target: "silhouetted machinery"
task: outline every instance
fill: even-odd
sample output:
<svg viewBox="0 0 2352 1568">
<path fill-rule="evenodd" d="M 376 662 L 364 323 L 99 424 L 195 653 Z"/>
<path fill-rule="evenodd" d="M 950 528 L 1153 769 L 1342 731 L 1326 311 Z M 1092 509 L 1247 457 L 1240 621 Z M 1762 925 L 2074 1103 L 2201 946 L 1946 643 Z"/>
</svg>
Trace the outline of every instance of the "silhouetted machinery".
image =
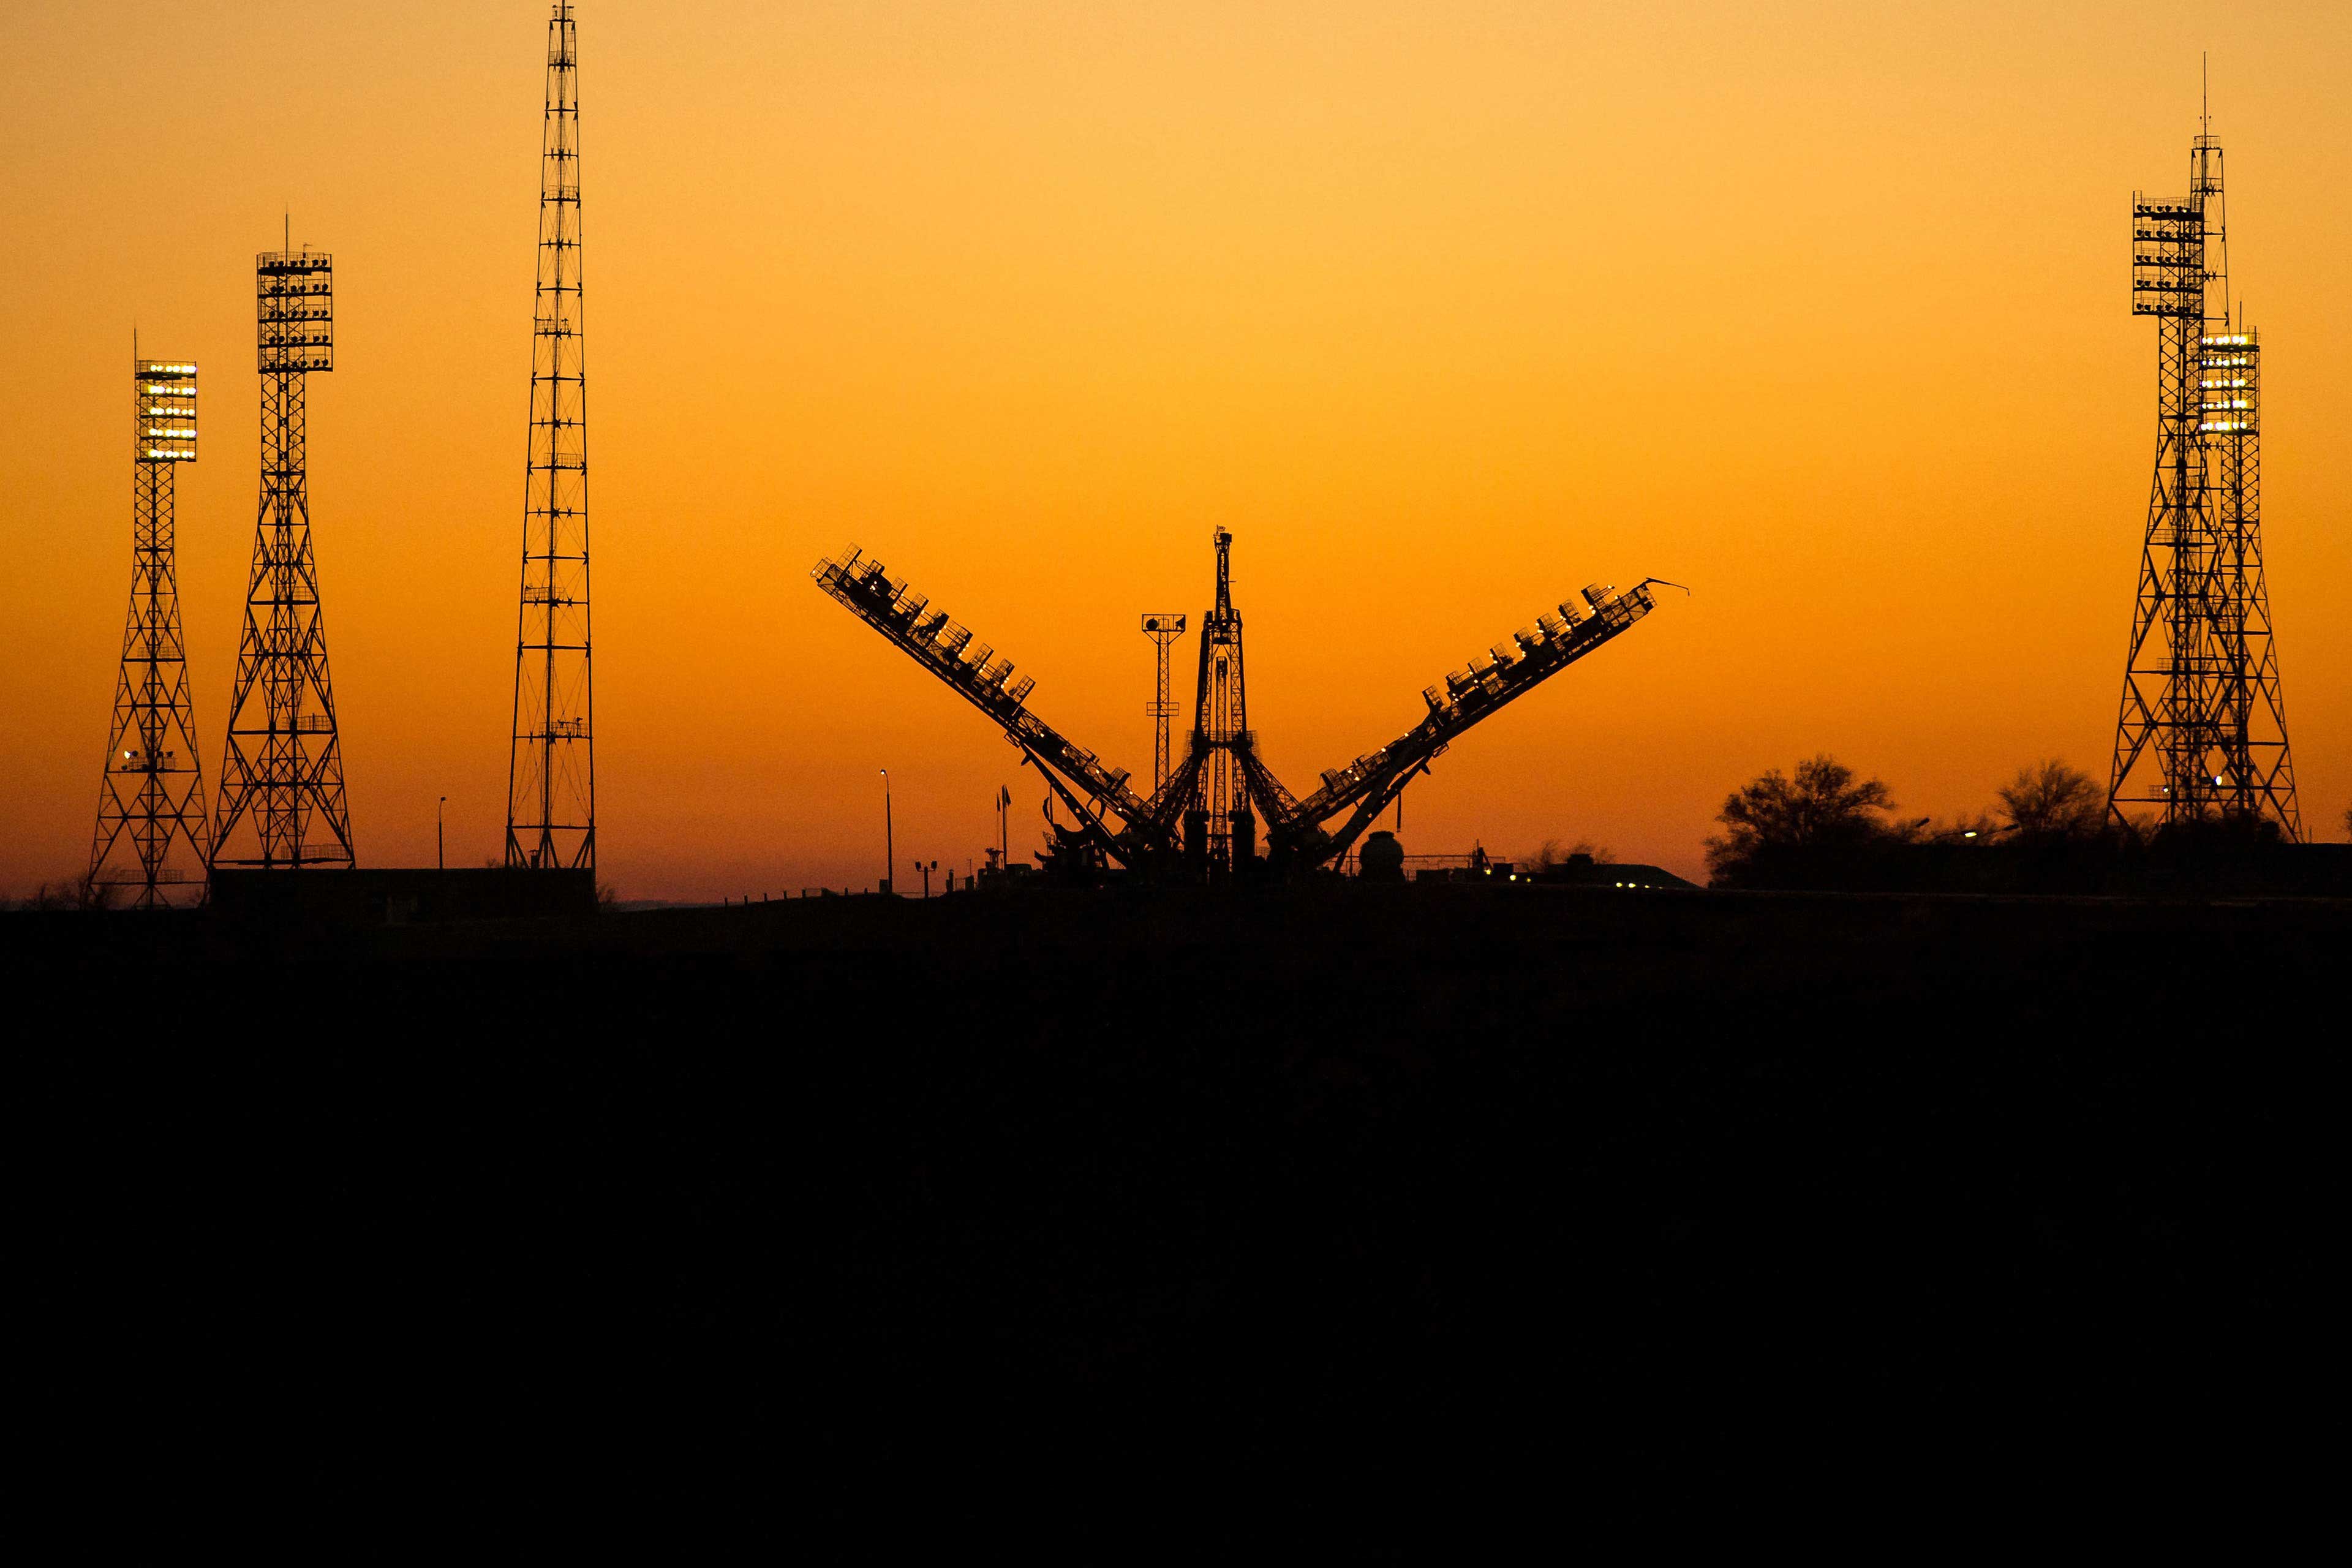
<svg viewBox="0 0 2352 1568">
<path fill-rule="evenodd" d="M 1050 858 L 1202 881 L 1301 872 L 1338 862 L 1404 787 L 1465 731 L 1633 626 L 1654 606 L 1651 577 L 1623 594 L 1598 584 L 1425 689 L 1425 716 L 1390 743 L 1321 773 L 1319 789 L 1296 798 L 1265 764 L 1246 719 L 1240 616 L 1231 604 L 1230 532 L 1215 530 L 1215 606 L 1203 617 L 1193 727 L 1185 754 L 1147 796 L 1130 786 L 1129 771 L 1111 768 L 1027 710 L 1034 677 L 1013 678 L 1013 664 L 853 546 L 841 560 L 822 559 L 811 574 L 819 586 L 998 723 L 1069 810 L 1076 826 L 1057 826 Z"/>
</svg>

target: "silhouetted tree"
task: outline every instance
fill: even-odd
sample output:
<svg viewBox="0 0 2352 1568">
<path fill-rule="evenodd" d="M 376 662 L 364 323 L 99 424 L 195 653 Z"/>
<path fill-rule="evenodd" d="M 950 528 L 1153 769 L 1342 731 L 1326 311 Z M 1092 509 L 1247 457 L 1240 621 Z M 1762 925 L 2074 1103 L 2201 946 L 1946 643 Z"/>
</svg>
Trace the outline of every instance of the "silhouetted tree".
<svg viewBox="0 0 2352 1568">
<path fill-rule="evenodd" d="M 109 885 L 98 883 L 86 873 L 78 877 L 41 882 L 30 896 L 18 902 L 17 908 L 37 910 L 109 909 L 114 901 L 116 889 Z"/>
<path fill-rule="evenodd" d="M 2008 826 L 2022 839 L 2084 838 L 2098 834 L 2105 816 L 2104 793 L 2090 776 L 2056 759 L 2047 759 L 2020 768 L 2014 778 L 1997 792 Z"/>
<path fill-rule="evenodd" d="M 1523 870 L 1539 872 L 1564 865 L 1576 856 L 1582 855 L 1597 864 L 1614 864 L 1615 857 L 1609 847 L 1588 839 L 1580 839 L 1563 848 L 1560 840 L 1546 839 L 1538 848 L 1518 858 L 1515 863 Z"/>
<path fill-rule="evenodd" d="M 2347 808 L 2345 814 L 2343 821 L 2347 838 L 2352 840 L 2352 808 Z"/>
<path fill-rule="evenodd" d="M 1826 753 L 1798 763 L 1793 780 L 1775 768 L 1730 795 L 1717 818 L 1727 831 L 1706 841 L 1711 881 L 1725 886 L 1818 885 L 1850 875 L 1872 848 L 1917 833 L 1916 823 L 1898 832 L 1885 818 L 1895 801 L 1883 780 L 1864 779 Z"/>
</svg>

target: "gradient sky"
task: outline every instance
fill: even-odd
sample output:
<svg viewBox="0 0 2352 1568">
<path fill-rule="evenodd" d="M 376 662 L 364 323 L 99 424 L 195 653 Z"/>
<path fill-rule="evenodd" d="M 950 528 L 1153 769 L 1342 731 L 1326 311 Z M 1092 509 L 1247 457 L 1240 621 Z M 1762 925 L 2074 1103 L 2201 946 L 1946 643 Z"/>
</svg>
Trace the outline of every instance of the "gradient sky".
<svg viewBox="0 0 2352 1568">
<path fill-rule="evenodd" d="M 1231 527 L 1262 748 L 1295 789 L 1411 724 L 1423 687 L 1587 583 L 1669 576 L 1697 590 L 1457 744 L 1406 797 L 1409 852 L 1587 837 L 1694 876 L 1714 811 L 1741 779 L 1822 749 L 1890 782 L 1906 816 L 1975 810 L 2021 762 L 2052 753 L 2105 775 L 2153 448 L 2154 324 L 2128 315 L 2128 197 L 2183 188 L 2204 48 L 2229 160 L 2233 272 L 2266 343 L 2265 535 L 2305 822 L 2334 838 L 2352 796 L 2352 10 L 2314 4 L 1395 3 L 583 4 L 580 6 L 602 873 L 628 897 L 697 898 L 874 881 L 881 851 L 877 767 L 892 770 L 899 853 L 961 865 L 992 838 L 996 784 L 1014 784 L 1017 832 L 1034 837 L 1040 789 L 991 725 L 814 589 L 809 566 L 854 539 L 1038 679 L 1031 707 L 1076 740 L 1148 774 L 1150 649 L 1137 614 L 1207 601 L 1212 525 Z M 85 866 L 129 580 L 129 343 L 203 364 L 203 461 L 179 474 L 181 582 L 208 792 L 216 777 L 258 483 L 251 262 L 281 230 L 336 255 L 339 368 L 311 387 L 310 485 L 361 863 L 431 864 L 436 796 L 446 794 L 452 863 L 497 855 L 502 839 L 525 435 L 545 5 L 80 5 L 15 0 L 0 13 L 0 894 Z"/>
</svg>

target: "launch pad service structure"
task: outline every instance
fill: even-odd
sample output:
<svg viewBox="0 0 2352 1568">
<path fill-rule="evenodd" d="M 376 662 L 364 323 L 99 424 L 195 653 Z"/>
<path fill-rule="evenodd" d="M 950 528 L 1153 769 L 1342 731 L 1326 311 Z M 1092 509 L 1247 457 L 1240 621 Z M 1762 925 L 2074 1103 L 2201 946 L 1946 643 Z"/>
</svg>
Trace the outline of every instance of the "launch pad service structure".
<svg viewBox="0 0 2352 1568">
<path fill-rule="evenodd" d="M 1265 763 L 1247 719 L 1242 620 L 1232 596 L 1231 533 L 1214 530 L 1215 586 L 1213 606 L 1202 618 L 1193 725 L 1183 754 L 1162 770 L 1148 795 L 1130 786 L 1129 770 L 1110 768 L 1027 710 L 1034 677 L 1014 678 L 1013 664 L 855 547 L 812 570 L 816 585 L 988 716 L 1039 770 L 1076 826 L 1056 826 L 1048 860 L 1098 871 L 1117 868 L 1166 880 L 1219 883 L 1299 874 L 1338 865 L 1383 809 L 1450 744 L 1483 720 L 1632 627 L 1655 606 L 1649 578 L 1624 594 L 1596 584 L 1423 691 L 1424 717 L 1389 743 L 1321 773 L 1319 789 L 1295 797 Z M 1152 715 L 1166 703 L 1163 673 Z"/>
</svg>

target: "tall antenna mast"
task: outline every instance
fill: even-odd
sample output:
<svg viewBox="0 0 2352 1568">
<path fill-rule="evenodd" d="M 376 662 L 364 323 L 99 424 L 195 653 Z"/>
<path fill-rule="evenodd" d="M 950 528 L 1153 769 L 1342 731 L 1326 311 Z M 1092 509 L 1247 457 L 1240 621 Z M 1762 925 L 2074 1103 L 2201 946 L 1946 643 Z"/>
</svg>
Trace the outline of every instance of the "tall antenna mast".
<svg viewBox="0 0 2352 1568">
<path fill-rule="evenodd" d="M 549 24 L 536 298 L 518 648 L 511 742 L 506 859 L 509 867 L 590 868 L 595 864 L 590 595 L 575 23 L 569 0 L 558 0 Z"/>
<path fill-rule="evenodd" d="M 333 370 L 331 257 L 286 249 L 257 258 L 257 366 L 261 379 L 261 487 L 247 604 L 228 720 L 212 865 L 292 868 L 353 866 L 354 857 L 307 496 L 307 374 Z"/>
<path fill-rule="evenodd" d="M 201 901 L 212 837 L 203 787 L 176 583 L 174 486 L 176 466 L 196 460 L 197 366 L 193 362 L 141 360 L 134 328 L 133 389 L 133 571 L 109 751 L 102 777 L 89 876 L 93 889 L 127 889 L 134 907 L 152 908 Z"/>
</svg>

